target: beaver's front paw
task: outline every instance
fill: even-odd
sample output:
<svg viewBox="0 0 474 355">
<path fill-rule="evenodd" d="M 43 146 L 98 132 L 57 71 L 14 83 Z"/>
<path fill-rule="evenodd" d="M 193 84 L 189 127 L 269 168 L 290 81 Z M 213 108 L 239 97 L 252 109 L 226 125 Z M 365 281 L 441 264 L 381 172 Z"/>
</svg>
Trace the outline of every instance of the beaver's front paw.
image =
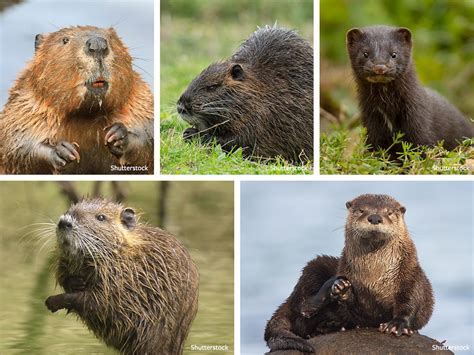
<svg viewBox="0 0 474 355">
<path fill-rule="evenodd" d="M 385 333 L 389 334 L 393 334 L 397 336 L 400 336 L 404 334 L 409 336 L 413 334 L 414 332 L 410 327 L 408 322 L 407 320 L 403 318 L 399 318 L 395 317 L 389 322 L 380 324 L 379 329 L 379 331 Z"/>
<path fill-rule="evenodd" d="M 45 302 L 46 307 L 53 313 L 61 309 L 65 308 L 64 302 L 64 298 L 62 294 L 58 295 L 56 295 L 48 297 Z"/>
<path fill-rule="evenodd" d="M 189 140 L 191 139 L 199 136 L 199 130 L 193 127 L 190 127 L 186 129 L 185 130 L 183 133 L 183 139 L 185 140 Z"/>
<path fill-rule="evenodd" d="M 340 277 L 336 279 L 332 285 L 331 290 L 331 296 L 334 300 L 343 301 L 347 300 L 348 299 L 350 295 L 351 283 L 344 277 Z"/>
<path fill-rule="evenodd" d="M 105 138 L 105 144 L 113 155 L 119 158 L 125 153 L 128 147 L 129 141 L 129 133 L 126 127 L 123 123 L 117 122 L 112 125 L 105 128 L 106 133 Z"/>
<path fill-rule="evenodd" d="M 54 169 L 59 171 L 66 167 L 70 163 L 75 161 L 80 162 L 80 155 L 78 151 L 79 146 L 76 142 L 71 143 L 64 141 L 59 141 L 56 145 L 52 146 L 50 158 L 50 162 Z"/>
</svg>

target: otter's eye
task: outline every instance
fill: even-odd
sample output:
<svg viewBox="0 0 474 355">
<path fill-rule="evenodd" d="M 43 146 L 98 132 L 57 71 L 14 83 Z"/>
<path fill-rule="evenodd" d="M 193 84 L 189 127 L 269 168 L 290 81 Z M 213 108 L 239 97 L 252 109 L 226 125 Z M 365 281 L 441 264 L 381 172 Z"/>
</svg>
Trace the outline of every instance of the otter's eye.
<svg viewBox="0 0 474 355">
<path fill-rule="evenodd" d="M 206 91 L 211 92 L 216 90 L 219 86 L 218 84 L 214 84 L 216 85 L 211 85 L 206 87 Z"/>
<path fill-rule="evenodd" d="M 397 53 L 396 52 L 392 52 L 391 55 L 392 58 L 396 58 L 397 57 Z"/>
<path fill-rule="evenodd" d="M 67 44 L 69 42 L 69 38 L 67 37 L 63 37 L 62 42 L 64 43 L 62 44 Z"/>
<path fill-rule="evenodd" d="M 104 221 L 106 220 L 106 216 L 102 214 L 100 214 L 96 216 L 96 219 L 100 221 Z"/>
<path fill-rule="evenodd" d="M 366 58 L 368 58 L 369 57 L 369 53 L 367 52 L 363 52 L 363 56 Z"/>
</svg>

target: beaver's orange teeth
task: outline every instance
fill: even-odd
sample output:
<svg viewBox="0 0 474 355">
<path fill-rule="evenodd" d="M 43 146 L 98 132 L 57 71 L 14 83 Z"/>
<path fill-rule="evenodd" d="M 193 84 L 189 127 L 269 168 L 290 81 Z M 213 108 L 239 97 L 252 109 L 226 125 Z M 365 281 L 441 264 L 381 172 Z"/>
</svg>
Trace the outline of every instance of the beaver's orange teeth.
<svg viewBox="0 0 474 355">
<path fill-rule="evenodd" d="M 105 81 L 101 80 L 100 81 L 96 81 L 92 83 L 92 86 L 95 87 L 103 87 L 105 85 Z"/>
</svg>

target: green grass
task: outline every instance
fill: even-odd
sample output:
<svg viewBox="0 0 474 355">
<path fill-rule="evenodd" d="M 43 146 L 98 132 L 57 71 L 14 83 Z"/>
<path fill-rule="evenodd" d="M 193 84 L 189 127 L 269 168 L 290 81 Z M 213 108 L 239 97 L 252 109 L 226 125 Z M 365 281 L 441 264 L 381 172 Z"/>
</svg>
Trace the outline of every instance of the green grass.
<svg viewBox="0 0 474 355">
<path fill-rule="evenodd" d="M 247 1 L 241 4 L 234 1 L 186 1 L 188 7 L 179 6 L 175 2 L 167 1 L 162 2 L 161 15 L 161 58 L 160 165 L 162 174 L 286 174 L 313 174 L 313 165 L 295 166 L 281 159 L 268 160 L 251 160 L 243 158 L 241 149 L 226 154 L 217 144 L 206 145 L 195 142 L 183 142 L 182 133 L 189 125 L 180 119 L 176 111 L 176 103 L 191 81 L 205 68 L 213 62 L 228 58 L 249 35 L 259 26 L 276 23 L 284 27 L 297 29 L 302 36 L 311 41 L 313 33 L 312 18 L 312 2 L 307 0 L 269 1 Z"/>
<path fill-rule="evenodd" d="M 390 160 L 389 155 L 383 149 L 376 152 L 369 152 L 369 147 L 366 143 L 366 134 L 365 129 L 358 129 L 354 132 L 341 128 L 336 128 L 333 132 L 321 135 L 320 168 L 321 174 L 357 174 L 361 175 L 374 174 L 400 175 L 411 174 L 472 174 L 474 170 L 474 149 L 469 145 L 474 144 L 474 140 L 466 140 L 459 147 L 452 151 L 447 151 L 442 148 L 441 144 L 435 147 L 413 147 L 410 143 L 404 142 L 402 135 L 394 136 L 394 144 L 403 143 L 403 152 L 399 155 L 397 160 Z M 354 133 L 358 137 L 354 143 Z"/>
</svg>

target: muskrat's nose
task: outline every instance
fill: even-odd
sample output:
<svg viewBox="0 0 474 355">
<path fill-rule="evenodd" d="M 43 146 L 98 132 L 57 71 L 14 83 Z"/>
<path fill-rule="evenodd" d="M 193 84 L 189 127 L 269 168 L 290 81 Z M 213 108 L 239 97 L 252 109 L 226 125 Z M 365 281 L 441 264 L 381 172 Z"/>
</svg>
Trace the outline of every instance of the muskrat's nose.
<svg viewBox="0 0 474 355">
<path fill-rule="evenodd" d="M 380 64 L 382 65 L 379 64 L 375 65 L 374 65 L 372 69 L 373 72 L 378 75 L 382 75 L 384 74 L 388 71 L 388 67 L 386 65 Z"/>
<path fill-rule="evenodd" d="M 187 95 L 183 94 L 179 99 L 177 103 L 177 110 L 179 114 L 191 114 L 192 112 L 192 110 L 191 101 Z"/>
<path fill-rule="evenodd" d="M 71 230 L 73 226 L 72 223 L 71 219 L 64 215 L 60 217 L 58 224 L 58 228 L 62 230 Z"/>
<path fill-rule="evenodd" d="M 96 36 L 91 36 L 86 42 L 85 47 L 86 53 L 93 56 L 103 56 L 107 55 L 108 51 L 108 44 L 106 39 L 102 37 Z"/>
<path fill-rule="evenodd" d="M 372 224 L 379 224 L 383 221 L 381 216 L 377 214 L 371 214 L 373 215 L 369 215 L 367 219 Z"/>
</svg>

